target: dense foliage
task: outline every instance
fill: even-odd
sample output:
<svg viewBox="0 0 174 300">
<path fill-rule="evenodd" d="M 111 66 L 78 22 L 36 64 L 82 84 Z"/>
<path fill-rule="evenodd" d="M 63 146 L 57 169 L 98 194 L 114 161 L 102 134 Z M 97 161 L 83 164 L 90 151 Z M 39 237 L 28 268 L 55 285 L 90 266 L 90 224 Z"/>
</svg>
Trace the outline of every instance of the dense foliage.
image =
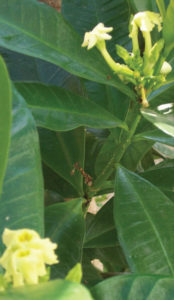
<svg viewBox="0 0 174 300">
<path fill-rule="evenodd" d="M 0 193 L 0 235 L 7 228 L 12 230 L 25 228 L 34 229 L 43 237 L 49 237 L 53 242 L 58 244 L 57 252 L 60 263 L 51 266 L 51 280 L 37 285 L 12 288 L 0 292 L 0 300 L 19 299 L 82 300 L 145 300 L 174 300 L 174 55 L 174 0 L 167 1 L 161 0 L 62 0 L 61 14 L 47 5 L 36 0 L 0 0 Z M 162 14 L 162 30 L 158 31 L 156 25 L 151 33 L 153 45 L 157 45 L 157 50 L 151 52 L 152 56 L 146 57 L 145 37 L 139 29 L 138 43 L 140 51 L 132 64 L 125 54 L 132 51 L 130 18 L 139 11 L 149 11 Z M 100 22 L 109 27 L 113 27 L 112 39 L 106 43 L 110 55 L 119 63 L 127 62 L 136 81 L 127 79 L 114 72 L 96 48 L 89 50 L 81 47 L 85 32 L 89 32 Z M 173 67 L 169 74 L 161 75 L 161 69 L 165 60 Z M 100 210 L 93 215 L 88 208 L 94 198 Z M 147 97 L 149 107 L 143 103 L 139 89 L 142 85 Z M 71 269 L 81 262 L 83 277 L 80 284 L 79 268 Z M 96 258 L 102 265 L 102 270 L 92 263 Z M 4 250 L 4 243 L 0 239 L 0 256 Z M 129 52 L 123 52 L 122 46 Z M 0 275 L 4 272 L 0 266 Z"/>
</svg>

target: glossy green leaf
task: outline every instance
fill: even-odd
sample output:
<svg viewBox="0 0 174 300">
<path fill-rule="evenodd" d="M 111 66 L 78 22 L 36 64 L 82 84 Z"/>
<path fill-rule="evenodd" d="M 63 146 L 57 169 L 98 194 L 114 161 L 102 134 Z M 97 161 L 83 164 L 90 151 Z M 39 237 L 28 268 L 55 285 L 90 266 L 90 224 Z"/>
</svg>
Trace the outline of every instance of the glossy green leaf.
<svg viewBox="0 0 174 300">
<path fill-rule="evenodd" d="M 11 100 L 12 96 L 11 89 L 11 85 L 8 74 L 6 66 L 2 57 L 0 55 L 0 145 L 1 143 L 0 152 L 0 196 L 2 191 L 2 186 L 5 173 L 7 164 L 8 155 L 10 140 L 11 119 L 11 109 L 12 105 Z"/>
<path fill-rule="evenodd" d="M 151 148 L 153 144 L 153 142 L 151 141 L 132 141 L 132 143 L 130 144 L 125 152 L 121 161 L 121 164 L 125 167 L 130 170 L 135 171 L 138 165 L 145 155 Z"/>
<path fill-rule="evenodd" d="M 34 0 L 29 1 L 27 0 L 1 0 L 0 5 L 0 45 L 11 50 L 39 58 L 53 63 L 76 75 L 92 80 L 112 85 L 125 92 L 128 96 L 133 97 L 134 93 L 119 80 L 117 76 L 115 76 L 96 49 L 89 51 L 81 47 L 82 40 L 72 28 L 57 11 L 44 4 Z M 112 76 L 111 80 L 107 80 L 107 75 Z"/>
<path fill-rule="evenodd" d="M 71 130 L 78 127 L 83 126 L 91 127 L 96 128 L 103 128 L 120 126 L 126 128 L 126 124 L 120 120 L 115 117 L 110 113 L 105 110 L 100 106 L 87 99 L 72 93 L 64 89 L 57 87 L 50 86 L 46 86 L 41 84 L 20 83 L 15 85 L 18 90 L 22 95 L 26 101 L 36 121 L 38 126 L 58 131 L 64 131 Z"/>
<path fill-rule="evenodd" d="M 44 163 L 43 162 L 43 167 L 44 185 L 46 190 L 49 190 L 53 192 L 53 193 L 55 192 L 58 194 L 63 198 L 77 198 L 78 196 L 78 192 L 73 188 L 71 184 L 69 184 L 66 180 L 61 177 L 49 167 Z"/>
<path fill-rule="evenodd" d="M 119 41 L 119 44 L 129 47 L 130 41 L 128 34 L 129 10 L 127 3 L 123 0 L 110 0 L 109 2 L 106 0 L 96 0 L 92 1 L 88 0 L 85 1 L 85 6 L 83 0 L 79 0 L 73 1 L 63 0 L 62 5 L 62 9 L 61 11 L 64 16 L 77 31 L 83 36 L 85 32 L 90 31 L 100 22 L 104 23 L 108 27 L 113 26 L 114 30 L 112 33 L 112 38 L 111 42 L 107 43 L 107 45 L 115 56 L 115 43 Z"/>
<path fill-rule="evenodd" d="M 88 290 L 83 286 L 77 283 L 67 282 L 69 281 L 63 280 L 54 280 L 49 282 L 31 286 L 29 287 L 25 287 L 12 289 L 7 292 L 0 292 L 0 300 L 32 300 L 30 299 L 37 300 L 83 300 L 93 300 L 93 299 Z"/>
<path fill-rule="evenodd" d="M 80 263 L 77 263 L 68 273 L 66 277 L 66 280 L 73 282 L 81 283 L 82 277 L 82 267 Z"/>
<path fill-rule="evenodd" d="M 166 14 L 164 21 L 163 28 L 163 36 L 165 43 L 165 55 L 168 56 L 171 51 L 174 47 L 174 33 L 173 29 L 174 25 L 174 1 L 172 0 L 170 0 L 169 6 L 168 6 Z"/>
<path fill-rule="evenodd" d="M 87 248 L 93 248 L 114 246 L 118 243 L 117 238 L 113 217 L 113 199 L 111 199 L 102 207 L 96 215 L 91 218 L 87 219 L 86 231 L 84 247 Z"/>
<path fill-rule="evenodd" d="M 116 194 L 115 200 L 114 215 L 116 226 L 121 244 L 123 248 L 131 270 L 140 273 L 174 275 L 174 263 L 173 248 L 174 238 L 173 234 L 174 226 L 174 220 L 173 216 L 174 212 L 174 203 L 170 200 L 156 187 L 141 177 L 119 166 L 116 178 L 115 194 Z"/>
<path fill-rule="evenodd" d="M 158 106 L 156 110 L 146 109 L 141 109 L 141 112 L 144 117 L 158 128 L 167 134 L 173 136 L 174 138 L 174 104 L 172 103 L 167 103 L 169 104 L 165 104 Z"/>
<path fill-rule="evenodd" d="M 173 137 L 172 137 L 157 129 L 156 130 L 146 131 L 136 135 L 134 138 L 134 140 L 145 139 L 165 144 L 172 146 L 174 146 L 174 141 Z"/>
<path fill-rule="evenodd" d="M 140 175 L 144 178 L 146 179 L 156 186 L 161 190 L 172 200 L 174 200 L 174 160 L 165 161 L 152 168 L 151 169 L 139 174 Z"/>
<path fill-rule="evenodd" d="M 41 169 L 39 146 L 37 131 L 32 116 L 20 94 L 13 88 L 13 118 L 11 134 L 11 140 L 9 157 L 3 187 L 3 191 L 0 203 L 0 230 L 1 234 L 5 227 L 12 229 L 25 228 L 31 228 L 36 230 L 43 235 L 43 183 Z"/>
<path fill-rule="evenodd" d="M 70 270 L 77 263 L 81 262 L 82 255 L 82 251 L 84 235 L 84 217 L 82 211 L 82 199 L 76 199 L 63 203 L 55 204 L 47 207 L 46 210 L 45 222 L 46 226 L 46 236 L 49 236 L 52 241 L 58 243 L 58 248 L 57 252 L 60 263 L 54 266 L 53 267 L 53 276 L 56 277 L 64 278 Z"/>
<path fill-rule="evenodd" d="M 125 275 L 121 276 L 116 276 L 106 280 L 98 284 L 91 289 L 91 292 L 95 300 L 148 300 L 169 300 L 173 299 L 174 289 L 174 280 L 172 277 L 145 275 Z"/>
<path fill-rule="evenodd" d="M 66 132 L 53 132 L 48 130 L 42 129 L 40 131 L 40 141 L 42 157 L 44 163 L 56 173 L 72 185 L 72 186 L 78 193 L 78 195 L 83 196 L 83 178 L 79 170 L 74 169 L 74 164 L 77 163 L 79 167 L 84 168 L 84 156 L 85 134 L 83 128 L 79 128 L 72 131 Z"/>
<path fill-rule="evenodd" d="M 150 103 L 150 106 L 154 108 L 155 107 L 161 104 L 170 103 L 172 103 L 174 100 L 173 96 L 174 90 L 174 82 L 173 82 L 166 84 L 155 91 L 149 95 L 148 99 Z"/>
<path fill-rule="evenodd" d="M 174 147 L 166 145 L 167 144 L 163 144 L 158 142 L 153 145 L 153 149 L 155 149 L 155 151 L 159 153 L 162 157 L 167 158 L 174 159 Z"/>
</svg>

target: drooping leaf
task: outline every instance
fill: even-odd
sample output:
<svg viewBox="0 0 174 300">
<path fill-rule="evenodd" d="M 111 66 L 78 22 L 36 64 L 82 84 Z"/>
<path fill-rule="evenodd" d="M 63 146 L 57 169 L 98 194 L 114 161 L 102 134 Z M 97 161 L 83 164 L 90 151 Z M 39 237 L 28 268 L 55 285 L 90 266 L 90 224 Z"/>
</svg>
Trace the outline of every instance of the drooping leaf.
<svg viewBox="0 0 174 300">
<path fill-rule="evenodd" d="M 24 300 L 22 299 L 29 300 L 31 299 L 36 300 L 49 300 L 47 299 L 54 300 L 82 300 L 80 299 L 87 300 L 93 300 L 93 299 L 88 290 L 83 286 L 77 283 L 69 282 L 65 280 L 55 280 L 48 282 L 37 285 L 26 287 L 12 289 L 6 292 L 0 292 L 0 300 Z"/>
<path fill-rule="evenodd" d="M 152 123 L 158 128 L 167 134 L 173 136 L 174 138 L 174 104 L 172 103 L 167 103 L 169 104 L 165 104 L 158 106 L 156 110 L 146 109 L 141 109 L 141 112 L 146 119 Z"/>
<path fill-rule="evenodd" d="M 116 276 L 109 279 L 103 281 L 92 288 L 91 292 L 95 300 L 116 300 L 114 299 L 123 300 L 153 300 L 157 299 L 162 300 L 169 300 L 173 298 L 174 288 L 174 280 L 172 277 L 145 275 L 124 275 L 122 276 Z"/>
<path fill-rule="evenodd" d="M 88 79 L 112 85 L 125 92 L 128 96 L 133 97 L 134 93 L 119 80 L 113 73 L 107 65 L 104 60 L 96 49 L 89 51 L 81 47 L 82 40 L 79 36 L 57 11 L 50 7 L 38 1 L 32 0 L 31 1 L 25 0 L 1 0 L 0 5 L 0 45 L 11 50 L 39 58 L 50 62 L 57 65 L 74 74 Z M 107 76 L 108 75 L 112 77 L 108 83 Z"/>
<path fill-rule="evenodd" d="M 174 240 L 173 234 L 174 226 L 174 221 L 173 217 L 174 209 L 174 203 L 170 200 L 156 187 L 141 177 L 119 166 L 116 178 L 114 218 L 120 241 L 127 259 L 132 271 L 140 273 L 174 275 L 174 260 L 172 247 Z"/>
<path fill-rule="evenodd" d="M 82 199 L 76 199 L 63 203 L 55 204 L 47 207 L 46 210 L 45 222 L 46 226 L 46 236 L 49 236 L 52 241 L 58 243 L 58 250 L 57 250 L 60 263 L 54 266 L 53 267 L 53 276 L 56 277 L 64 278 L 73 266 L 81 261 L 82 257 L 82 251 L 84 235 L 84 217 L 82 211 Z"/>
<path fill-rule="evenodd" d="M 37 131 L 32 116 L 20 94 L 13 88 L 13 118 L 11 134 L 11 139 L 10 150 L 6 172 L 4 180 L 2 197 L 0 201 L 0 230 L 1 234 L 5 227 L 12 229 L 27 228 L 31 228 L 37 231 L 43 236 L 43 183 L 41 169 L 39 146 Z"/>
<path fill-rule="evenodd" d="M 66 90 L 59 87 L 47 86 L 40 84 L 20 83 L 15 85 L 18 90 L 22 95 L 26 101 L 33 114 L 38 126 L 50 129 L 50 130 L 63 131 L 71 130 L 78 127 L 83 126 L 91 127 L 96 128 L 103 128 L 119 126 L 126 128 L 126 124 L 107 111 L 98 105 L 87 99 L 72 93 Z"/>
<path fill-rule="evenodd" d="M 83 178 L 81 173 L 78 169 L 74 169 L 74 165 L 77 164 L 79 168 L 84 168 L 84 157 L 85 133 L 83 128 L 79 128 L 72 131 L 66 132 L 55 132 L 44 129 L 41 129 L 39 133 L 42 157 L 44 163 L 56 173 L 72 185 L 72 186 L 78 193 L 78 195 L 83 196 Z"/>
<path fill-rule="evenodd" d="M 1 197 L 2 187 L 3 181 L 7 164 L 8 155 L 10 140 L 11 119 L 11 112 L 12 104 L 11 97 L 12 99 L 11 85 L 6 66 L 2 57 L 0 55 L 0 146 L 0 195 Z"/>
</svg>

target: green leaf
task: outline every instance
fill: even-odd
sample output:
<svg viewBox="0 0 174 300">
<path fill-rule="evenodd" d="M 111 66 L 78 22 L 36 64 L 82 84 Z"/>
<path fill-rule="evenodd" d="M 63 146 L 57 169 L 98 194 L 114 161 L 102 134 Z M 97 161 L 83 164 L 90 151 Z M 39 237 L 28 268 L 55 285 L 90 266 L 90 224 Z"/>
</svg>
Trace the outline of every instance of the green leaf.
<svg viewBox="0 0 174 300">
<path fill-rule="evenodd" d="M 140 175 L 144 178 L 149 181 L 156 186 L 164 193 L 173 201 L 174 201 L 174 160 L 169 160 L 171 161 L 166 160 L 168 161 L 165 161 L 152 168 L 151 169 L 139 174 Z"/>
<path fill-rule="evenodd" d="M 163 19 L 164 19 L 166 12 L 166 10 L 164 0 L 156 0 L 157 5 L 160 13 Z"/>
<path fill-rule="evenodd" d="M 173 103 L 174 101 L 173 95 L 174 91 L 174 82 L 166 84 L 155 91 L 149 95 L 148 99 L 150 103 L 151 107 L 153 107 L 153 108 L 161 104 L 169 103 Z"/>
<path fill-rule="evenodd" d="M 166 145 L 167 144 L 157 143 L 159 142 L 155 143 L 153 146 L 153 149 L 155 149 L 155 151 L 159 153 L 162 157 L 167 158 L 174 159 L 174 147 Z"/>
<path fill-rule="evenodd" d="M 34 0 L 29 1 L 27 0 L 1 0 L 0 5 L 0 45 L 11 50 L 39 58 L 60 66 L 71 73 L 91 80 L 112 85 L 123 91 L 129 96 L 134 98 L 134 94 L 129 87 L 125 86 L 111 70 L 99 53 L 96 48 L 90 51 L 81 48 L 82 40 L 79 36 L 57 11 L 47 5 L 45 5 Z M 108 75 L 111 76 L 111 80 L 106 79 Z"/>
<path fill-rule="evenodd" d="M 12 116 L 13 118 L 11 134 L 11 140 L 9 158 L 3 186 L 3 193 L 0 202 L 0 235 L 5 227 L 12 229 L 24 228 L 24 227 L 33 229 L 37 231 L 43 236 L 43 183 L 41 169 L 39 145 L 37 132 L 33 118 L 24 101 L 20 94 L 13 88 L 13 112 Z"/>
<path fill-rule="evenodd" d="M 146 109 L 141 109 L 141 112 L 144 117 L 158 128 L 167 134 L 173 136 L 174 138 L 174 105 L 173 103 L 170 103 L 166 104 L 158 106 L 156 110 Z"/>
<path fill-rule="evenodd" d="M 66 132 L 53 132 L 45 129 L 41 129 L 39 133 L 40 137 L 40 141 L 42 157 L 44 163 L 48 166 L 56 173 L 72 185 L 72 186 L 78 193 L 78 195 L 83 196 L 83 178 L 79 170 L 74 169 L 74 164 L 77 163 L 79 167 L 84 168 L 84 159 L 85 151 L 84 153 L 85 139 L 85 133 L 83 128 L 79 128 L 72 131 Z"/>
<path fill-rule="evenodd" d="M 151 140 L 152 141 L 161 143 L 166 144 L 172 146 L 174 146 L 174 141 L 173 137 L 172 137 L 157 129 L 154 130 L 148 131 L 146 131 L 141 133 L 134 136 L 134 139 L 135 141 L 141 139 Z"/>
<path fill-rule="evenodd" d="M 79 196 L 77 191 L 73 188 L 71 184 L 70 184 L 65 180 L 61 177 L 44 163 L 43 164 L 43 168 L 44 184 L 45 190 L 49 190 L 58 194 L 63 198 L 76 198 Z M 46 192 L 47 194 L 47 191 Z"/>
<path fill-rule="evenodd" d="M 64 131 L 71 130 L 78 127 L 83 126 L 91 127 L 96 128 L 104 128 L 120 126 L 124 128 L 128 128 L 125 123 L 115 117 L 110 113 L 105 110 L 100 106 L 87 99 L 72 93 L 66 90 L 59 87 L 50 86 L 46 86 L 42 84 L 20 83 L 16 85 L 17 89 L 22 95 L 26 101 L 33 114 L 38 126 L 58 131 Z"/>
<path fill-rule="evenodd" d="M 135 13 L 139 11 L 148 11 L 146 10 L 155 11 L 156 13 L 157 9 L 157 8 L 156 4 L 154 0 L 145 0 L 141 1 L 137 0 L 128 0 L 128 2 L 134 13 Z"/>
<path fill-rule="evenodd" d="M 11 89 L 11 85 L 8 74 L 6 66 L 2 57 L 0 55 L 0 108 L 0 145 L 1 143 L 0 152 L 0 196 L 1 194 L 3 181 L 6 169 L 8 156 L 10 140 L 11 117 L 11 107 L 12 105 L 11 100 L 12 96 Z"/>
<path fill-rule="evenodd" d="M 173 298 L 174 290 L 174 280 L 172 277 L 145 275 L 125 275 L 121 276 L 116 276 L 105 280 L 95 286 L 90 290 L 95 300 L 148 300 L 170 300 Z"/>
<path fill-rule="evenodd" d="M 114 215 L 116 226 L 121 244 L 132 271 L 140 273 L 174 275 L 174 263 L 173 248 L 174 238 L 173 234 L 174 226 L 174 220 L 173 216 L 174 212 L 174 203 L 170 200 L 156 187 L 149 182 L 137 175 L 123 168 L 119 167 L 117 173 L 115 191 L 116 196 L 115 200 Z"/>
<path fill-rule="evenodd" d="M 132 141 L 130 145 L 128 147 L 121 160 L 121 164 L 125 167 L 130 170 L 135 171 L 138 165 L 145 155 L 151 148 L 153 144 L 153 142 L 149 141 Z"/>
<path fill-rule="evenodd" d="M 45 219 L 46 229 L 46 236 L 49 236 L 52 241 L 58 243 L 58 251 L 59 264 L 53 266 L 53 276 L 56 277 L 64 278 L 73 266 L 79 262 L 81 262 L 82 251 L 84 235 L 84 217 L 82 211 L 82 199 L 76 199 L 64 203 L 60 203 L 49 206 L 46 209 L 46 215 Z"/>
<path fill-rule="evenodd" d="M 82 277 L 82 268 L 80 263 L 77 263 L 68 273 L 65 279 L 69 281 L 74 282 L 81 283 Z"/>
<path fill-rule="evenodd" d="M 174 24 L 174 1 L 172 0 L 170 0 L 170 2 L 167 9 L 166 15 L 164 20 L 163 29 L 163 37 L 165 41 L 165 50 L 164 55 L 167 56 L 168 56 L 171 51 L 174 47 L 174 34 L 173 30 Z"/>
<path fill-rule="evenodd" d="M 118 244 L 116 231 L 115 228 L 113 217 L 113 200 L 111 199 L 105 204 L 93 218 L 87 218 L 86 232 L 85 239 L 84 247 L 87 248 L 94 248 L 103 247 L 114 246 Z"/>
<path fill-rule="evenodd" d="M 63 280 L 54 280 L 49 282 L 48 282 L 37 285 L 34 285 L 29 287 L 25 287 L 12 289 L 6 292 L 1 292 L 0 295 L 0 300 L 32 300 L 30 299 L 37 300 L 83 300 L 91 300 L 93 299 L 88 290 L 83 286 L 77 283 L 67 282 L 69 281 Z"/>
</svg>

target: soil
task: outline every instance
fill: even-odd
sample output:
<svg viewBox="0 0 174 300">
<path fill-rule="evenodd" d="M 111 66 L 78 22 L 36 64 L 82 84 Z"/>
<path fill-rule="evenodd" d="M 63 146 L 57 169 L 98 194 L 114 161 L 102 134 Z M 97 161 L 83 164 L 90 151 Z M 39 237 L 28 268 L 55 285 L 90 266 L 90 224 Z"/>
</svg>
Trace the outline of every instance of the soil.
<svg viewBox="0 0 174 300">
<path fill-rule="evenodd" d="M 46 3 L 59 11 L 60 11 L 61 7 L 61 0 L 40 0 L 38 1 Z"/>
</svg>

